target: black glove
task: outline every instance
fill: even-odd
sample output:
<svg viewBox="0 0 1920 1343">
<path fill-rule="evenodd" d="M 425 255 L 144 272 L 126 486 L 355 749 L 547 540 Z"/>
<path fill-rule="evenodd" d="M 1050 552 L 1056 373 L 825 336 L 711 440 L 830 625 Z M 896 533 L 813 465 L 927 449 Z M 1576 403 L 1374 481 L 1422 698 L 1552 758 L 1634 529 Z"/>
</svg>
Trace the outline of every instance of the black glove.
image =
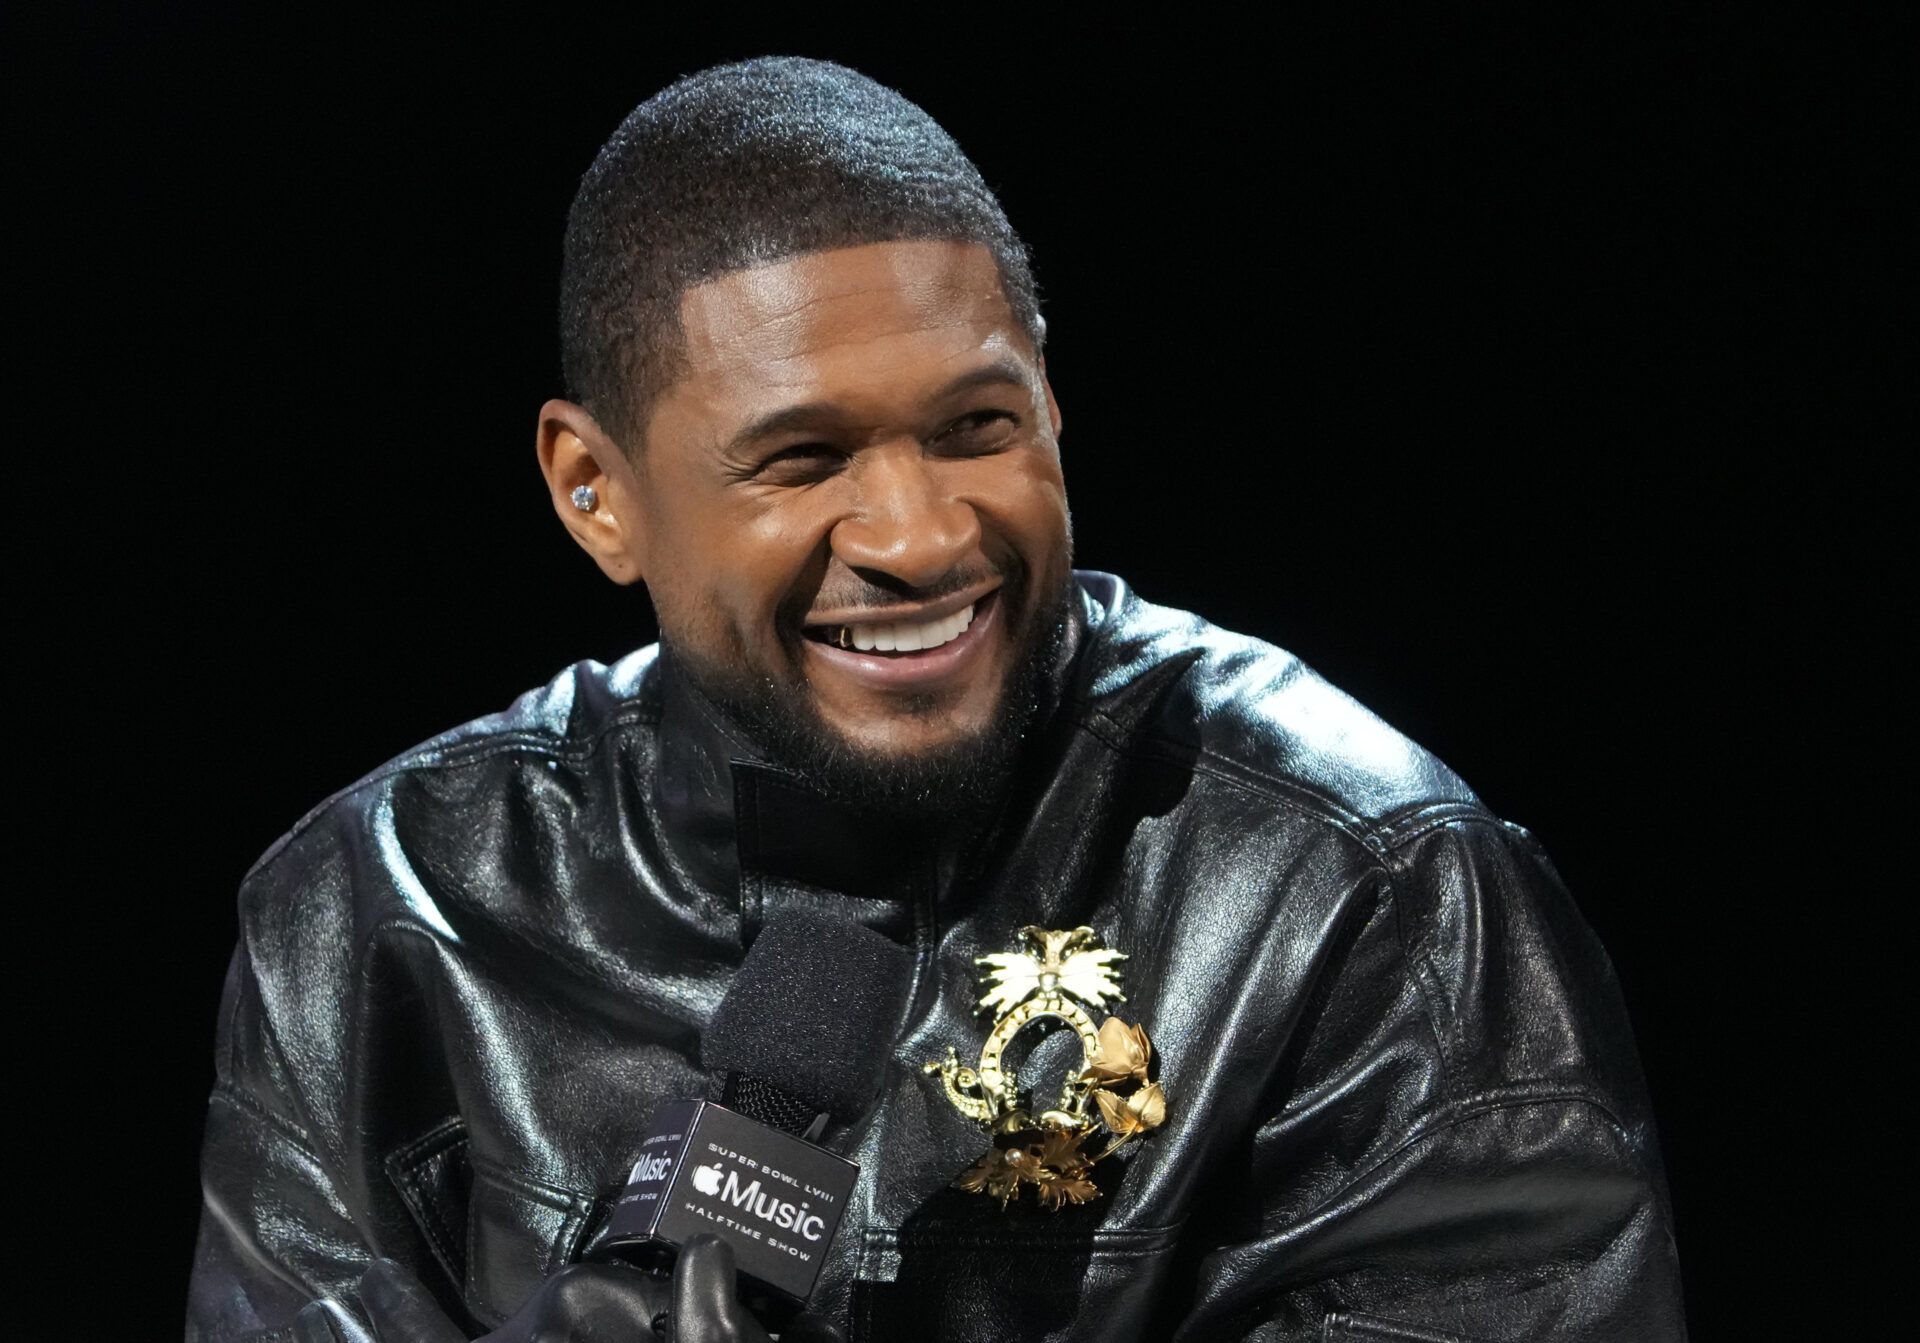
<svg viewBox="0 0 1920 1343">
<path fill-rule="evenodd" d="M 771 1343 L 767 1331 L 738 1299 L 734 1252 L 728 1243 L 714 1235 L 702 1234 L 690 1238 L 681 1249 L 671 1277 L 671 1300 L 665 1331 L 666 1343 Z M 801 1315 L 792 1320 L 781 1332 L 780 1343 L 846 1343 L 845 1336 L 836 1326 Z"/>
<path fill-rule="evenodd" d="M 667 1343 L 772 1343 L 767 1332 L 738 1299 L 732 1248 L 713 1235 L 691 1237 L 680 1253 L 670 1282 L 624 1264 L 573 1263 L 548 1279 L 508 1322 L 474 1343 L 643 1343 L 663 1337 Z M 397 1261 L 376 1259 L 363 1276 L 357 1290 L 379 1343 L 467 1343 L 463 1331 L 447 1318 L 421 1283 Z M 782 1343 L 817 1340 L 821 1343 L 843 1343 L 843 1336 L 834 1327 L 798 1320 L 782 1333 Z M 301 1340 L 337 1339 L 319 1302 L 303 1311 L 297 1323 Z"/>
</svg>

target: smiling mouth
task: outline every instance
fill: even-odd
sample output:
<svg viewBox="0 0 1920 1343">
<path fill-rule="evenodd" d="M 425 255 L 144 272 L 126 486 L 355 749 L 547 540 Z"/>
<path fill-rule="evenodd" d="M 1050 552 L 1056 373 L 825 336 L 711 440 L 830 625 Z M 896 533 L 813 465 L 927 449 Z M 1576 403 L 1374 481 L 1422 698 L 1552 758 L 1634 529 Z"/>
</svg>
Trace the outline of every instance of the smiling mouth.
<svg viewBox="0 0 1920 1343">
<path fill-rule="evenodd" d="M 809 626 L 802 631 L 804 637 L 834 648 L 891 657 L 903 657 L 938 649 L 962 637 L 997 594 L 990 592 L 975 602 L 945 616 L 929 620 L 880 620 Z"/>
</svg>

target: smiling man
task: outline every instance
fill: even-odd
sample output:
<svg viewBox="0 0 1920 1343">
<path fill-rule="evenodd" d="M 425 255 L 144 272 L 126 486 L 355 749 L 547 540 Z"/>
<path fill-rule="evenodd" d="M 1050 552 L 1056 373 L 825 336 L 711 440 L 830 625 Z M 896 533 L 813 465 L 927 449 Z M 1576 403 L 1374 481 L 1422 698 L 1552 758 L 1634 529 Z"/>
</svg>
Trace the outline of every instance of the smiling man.
<svg viewBox="0 0 1920 1343">
<path fill-rule="evenodd" d="M 704 1091 L 699 1046 L 760 929 L 792 909 L 862 924 L 910 951 L 915 974 L 870 1108 L 824 1135 L 862 1171 L 806 1312 L 784 1335 L 865 1339 L 1669 1339 L 1683 1336 L 1671 1223 L 1650 1116 L 1611 968 L 1535 843 L 1488 812 L 1454 774 L 1278 649 L 1137 598 L 1114 576 L 1076 571 L 1042 323 L 1025 252 L 972 163 L 918 107 L 840 66 L 784 58 L 707 70 L 657 94 L 624 122 L 584 178 L 568 224 L 561 335 L 570 396 L 540 408 L 537 453 L 558 516 L 610 579 L 646 587 L 662 639 L 611 667 L 583 662 L 498 714 L 437 737 L 326 801 L 246 877 L 204 1152 L 205 1197 L 188 1339 L 760 1339 L 724 1251 L 693 1241 L 666 1283 L 601 1259 L 598 1239 L 658 1105 Z M 998 1053 L 1034 1016 L 1067 1024 L 1011 1069 Z M 826 984 L 794 1011 L 834 1012 L 849 986 Z"/>
<path fill-rule="evenodd" d="M 939 819 L 998 799 L 1037 711 L 1042 676 L 1057 657 L 1068 625 L 1070 531 L 1057 442 L 1061 421 L 1039 357 L 1037 319 L 1017 320 L 992 251 L 974 242 L 931 239 L 842 246 L 726 273 L 688 288 L 679 302 L 676 376 L 652 402 L 644 432 L 617 443 L 588 408 L 560 400 L 543 407 L 539 454 L 563 522 L 616 582 L 645 581 L 669 644 L 690 679 L 754 739 L 836 797 L 897 815 Z M 578 508 L 583 488 L 602 504 Z"/>
</svg>

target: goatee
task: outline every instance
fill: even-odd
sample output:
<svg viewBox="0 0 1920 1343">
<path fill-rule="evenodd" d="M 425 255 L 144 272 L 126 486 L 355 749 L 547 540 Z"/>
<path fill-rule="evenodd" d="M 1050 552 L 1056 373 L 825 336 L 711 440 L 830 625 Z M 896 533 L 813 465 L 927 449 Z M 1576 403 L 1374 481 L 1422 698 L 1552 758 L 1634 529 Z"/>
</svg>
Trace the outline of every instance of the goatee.
<svg viewBox="0 0 1920 1343">
<path fill-rule="evenodd" d="M 803 685 L 748 675 L 699 660 L 670 645 L 668 649 L 691 683 L 776 765 L 796 773 L 814 792 L 872 814 L 877 821 L 916 827 L 968 827 L 984 821 L 1005 796 L 1026 745 L 1058 696 L 1055 680 L 1068 636 L 1070 604 L 1076 589 L 1070 578 L 1033 610 L 1013 660 L 994 720 L 984 730 L 937 748 L 901 753 L 880 753 L 858 747 L 832 728 L 819 714 Z M 1003 591 L 1019 610 L 1021 592 Z"/>
</svg>

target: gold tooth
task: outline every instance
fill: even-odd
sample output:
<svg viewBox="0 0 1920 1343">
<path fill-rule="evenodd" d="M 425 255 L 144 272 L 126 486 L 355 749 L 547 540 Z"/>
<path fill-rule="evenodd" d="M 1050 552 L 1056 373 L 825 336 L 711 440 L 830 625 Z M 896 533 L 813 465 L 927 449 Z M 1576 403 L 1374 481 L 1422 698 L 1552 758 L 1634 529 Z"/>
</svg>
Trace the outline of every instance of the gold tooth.
<svg viewBox="0 0 1920 1343">
<path fill-rule="evenodd" d="M 829 642 L 834 646 L 850 650 L 854 648 L 850 625 L 842 624 Z"/>
</svg>

